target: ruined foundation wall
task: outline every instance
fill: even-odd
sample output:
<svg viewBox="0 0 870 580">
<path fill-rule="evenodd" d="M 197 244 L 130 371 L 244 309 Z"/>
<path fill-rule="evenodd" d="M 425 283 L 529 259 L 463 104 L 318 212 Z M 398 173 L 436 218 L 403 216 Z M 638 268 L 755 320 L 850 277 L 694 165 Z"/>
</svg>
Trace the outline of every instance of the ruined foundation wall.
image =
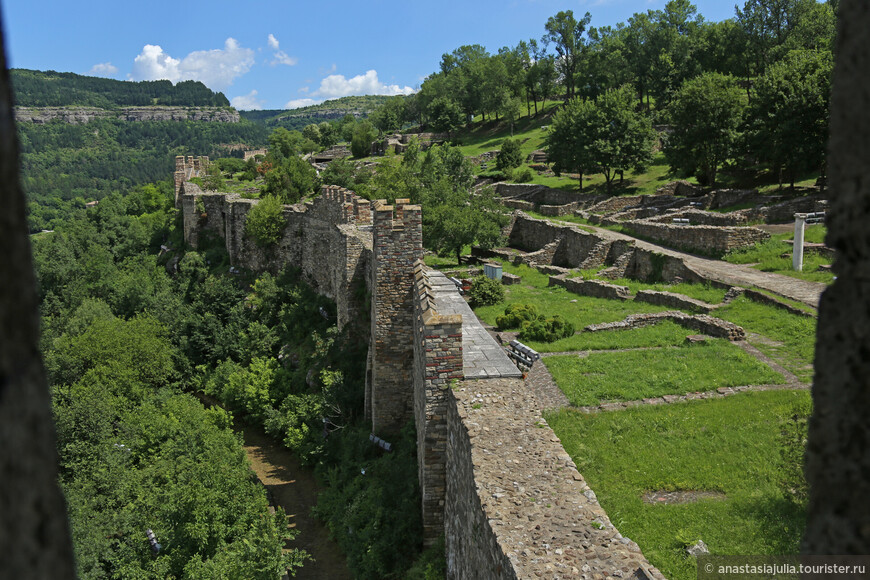
<svg viewBox="0 0 870 580">
<path fill-rule="evenodd" d="M 669 247 L 694 252 L 700 252 L 710 254 L 722 254 L 731 250 L 752 245 L 770 238 L 770 234 L 757 228 L 749 227 L 742 227 L 686 226 L 656 223 L 650 220 L 637 220 L 627 222 L 623 224 L 639 236 L 658 242 Z"/>
</svg>

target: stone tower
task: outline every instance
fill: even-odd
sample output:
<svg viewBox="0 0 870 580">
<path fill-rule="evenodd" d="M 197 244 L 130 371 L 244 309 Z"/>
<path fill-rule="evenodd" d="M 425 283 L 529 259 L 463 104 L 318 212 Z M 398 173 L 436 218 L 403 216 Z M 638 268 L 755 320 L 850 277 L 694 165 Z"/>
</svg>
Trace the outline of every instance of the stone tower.
<svg viewBox="0 0 870 580">
<path fill-rule="evenodd" d="M 397 199 L 395 208 L 385 204 L 384 200 L 375 201 L 373 209 L 372 312 L 371 320 L 372 354 L 370 408 L 373 432 L 377 434 L 396 433 L 413 415 L 413 315 L 414 262 L 422 257 L 422 214 L 420 206 L 410 205 L 408 199 Z"/>
</svg>

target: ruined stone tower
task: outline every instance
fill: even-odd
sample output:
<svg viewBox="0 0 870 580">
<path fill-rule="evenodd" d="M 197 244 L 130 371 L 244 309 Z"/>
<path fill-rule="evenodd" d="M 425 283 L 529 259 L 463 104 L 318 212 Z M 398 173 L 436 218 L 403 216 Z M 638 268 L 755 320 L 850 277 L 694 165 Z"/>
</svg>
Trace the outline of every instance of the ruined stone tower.
<svg viewBox="0 0 870 580">
<path fill-rule="evenodd" d="M 413 312 L 414 261 L 423 258 L 421 206 L 409 205 L 408 199 L 398 199 L 395 207 L 386 205 L 384 200 L 375 201 L 373 209 L 372 312 L 372 350 L 370 411 L 373 432 L 377 434 L 396 433 L 413 415 Z"/>
</svg>

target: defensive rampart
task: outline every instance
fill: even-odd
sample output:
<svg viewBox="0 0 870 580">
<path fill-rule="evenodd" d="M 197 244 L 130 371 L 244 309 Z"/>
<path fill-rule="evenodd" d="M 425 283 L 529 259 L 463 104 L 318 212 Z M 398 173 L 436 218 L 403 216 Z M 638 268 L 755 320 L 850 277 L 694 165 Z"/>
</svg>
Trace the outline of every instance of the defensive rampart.
<svg viewBox="0 0 870 580">
<path fill-rule="evenodd" d="M 206 193 L 190 181 L 179 184 L 185 239 L 192 246 L 223 241 L 233 266 L 255 270 L 276 270 L 288 264 L 298 267 L 312 288 L 336 301 L 340 327 L 358 317 L 366 289 L 371 295 L 371 329 L 365 406 L 376 434 L 390 437 L 412 418 L 417 428 L 419 474 L 425 542 L 431 544 L 444 534 L 449 578 L 530 578 L 564 576 L 662 578 L 658 571 L 649 566 L 636 544 L 618 533 L 555 436 L 543 420 L 535 396 L 525 389 L 522 375 L 475 316 L 454 285 L 442 272 L 428 272 L 422 261 L 421 209 L 400 199 L 391 207 L 380 201 L 371 203 L 337 187 L 326 187 L 314 202 L 284 207 L 285 228 L 277 244 L 264 249 L 244 234 L 247 215 L 258 202 L 226 194 Z M 570 245 L 595 245 L 578 234 Z"/>
</svg>

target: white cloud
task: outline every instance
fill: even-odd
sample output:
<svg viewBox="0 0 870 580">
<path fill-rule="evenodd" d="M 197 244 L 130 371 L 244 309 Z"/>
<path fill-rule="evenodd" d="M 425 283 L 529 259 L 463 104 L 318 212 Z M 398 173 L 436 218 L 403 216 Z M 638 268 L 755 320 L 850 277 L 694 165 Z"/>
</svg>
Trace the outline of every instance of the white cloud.
<svg viewBox="0 0 870 580">
<path fill-rule="evenodd" d="M 241 110 L 263 110 L 264 100 L 256 98 L 258 91 L 253 89 L 249 94 L 233 97 L 231 100 L 231 105 L 235 108 Z"/>
<path fill-rule="evenodd" d="M 173 58 L 158 45 L 145 45 L 141 54 L 135 58 L 132 72 L 127 76 L 132 80 L 152 80 L 167 79 L 174 83 L 183 80 L 199 80 L 214 90 L 222 90 L 232 84 L 235 79 L 249 71 L 254 62 L 254 51 L 241 47 L 235 39 L 229 37 L 225 42 L 224 48 L 192 52 L 182 59 Z"/>
<path fill-rule="evenodd" d="M 286 52 L 280 49 L 280 44 L 278 40 L 271 32 L 268 36 L 268 44 L 271 49 L 275 51 L 273 60 L 269 63 L 273 66 L 280 64 L 291 66 L 297 64 L 298 60 L 294 57 L 289 56 Z"/>
<path fill-rule="evenodd" d="M 381 83 L 375 70 L 369 70 L 363 75 L 358 75 L 349 79 L 342 75 L 330 75 L 322 80 L 319 89 L 312 94 L 328 98 L 334 98 L 352 95 L 406 95 L 414 93 L 414 89 L 408 86 L 388 85 Z"/>
<path fill-rule="evenodd" d="M 119 69 L 110 62 L 100 63 L 94 65 L 90 70 L 88 74 L 98 76 L 109 76 L 113 75 L 117 73 Z"/>
<path fill-rule="evenodd" d="M 287 102 L 284 106 L 285 109 L 294 109 L 308 106 L 320 103 L 322 101 L 310 98 L 302 98 L 298 99 L 294 99 Z"/>
</svg>

